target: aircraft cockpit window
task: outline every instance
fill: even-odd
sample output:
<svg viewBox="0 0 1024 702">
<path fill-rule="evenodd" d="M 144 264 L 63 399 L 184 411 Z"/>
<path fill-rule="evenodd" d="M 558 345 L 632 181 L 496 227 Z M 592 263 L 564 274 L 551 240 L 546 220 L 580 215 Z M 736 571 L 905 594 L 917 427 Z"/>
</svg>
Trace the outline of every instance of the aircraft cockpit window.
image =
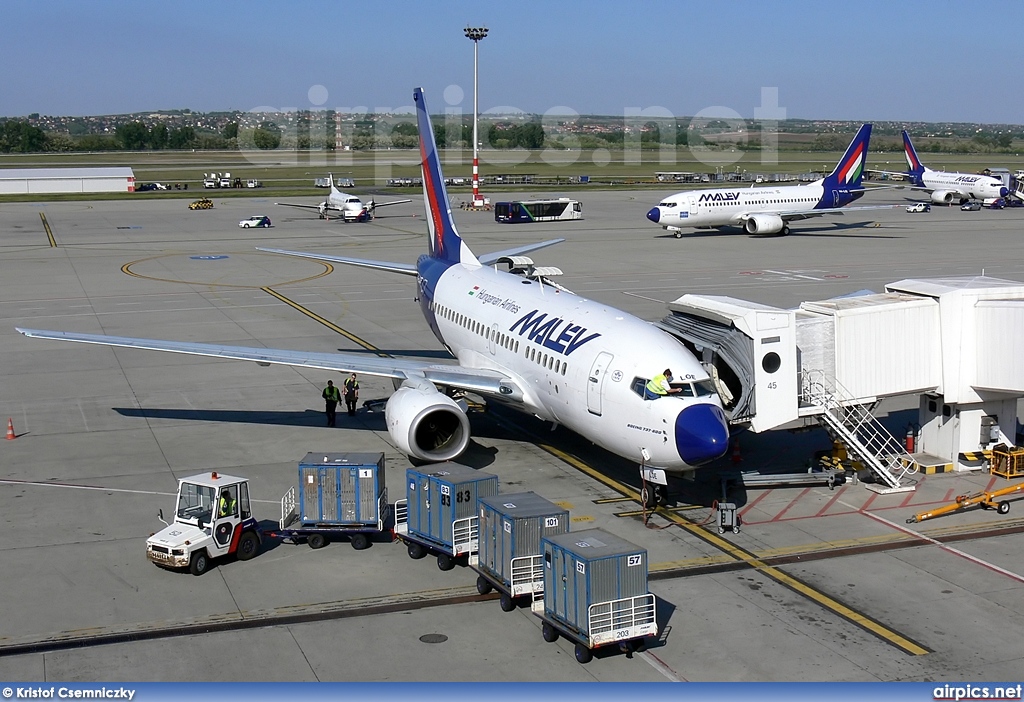
<svg viewBox="0 0 1024 702">
<path fill-rule="evenodd" d="M 716 389 L 713 380 L 709 379 L 693 382 L 697 397 L 711 396 L 716 394 Z"/>
<path fill-rule="evenodd" d="M 695 392 L 693 386 L 689 383 L 685 383 L 680 385 L 680 390 L 679 397 L 695 397 Z"/>
<path fill-rule="evenodd" d="M 660 207 L 672 208 L 676 207 L 676 203 L 672 202 L 663 202 L 658 205 Z"/>
<path fill-rule="evenodd" d="M 645 398 L 645 388 L 649 380 L 648 378 L 635 377 L 630 386 L 632 391 L 642 398 Z"/>
</svg>

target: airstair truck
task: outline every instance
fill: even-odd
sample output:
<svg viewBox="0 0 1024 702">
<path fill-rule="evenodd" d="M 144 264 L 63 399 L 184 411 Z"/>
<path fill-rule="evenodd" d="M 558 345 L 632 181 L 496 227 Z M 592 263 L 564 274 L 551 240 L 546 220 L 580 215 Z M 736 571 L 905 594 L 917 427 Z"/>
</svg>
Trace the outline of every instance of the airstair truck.
<svg viewBox="0 0 1024 702">
<path fill-rule="evenodd" d="M 245 561 L 257 555 L 260 549 L 262 536 L 257 521 L 252 517 L 247 479 L 212 472 L 187 477 L 179 481 L 176 512 L 172 523 L 165 522 L 161 509 L 158 517 L 166 526 L 147 540 L 147 558 L 159 566 L 174 569 L 188 568 L 193 575 L 200 576 L 208 570 L 212 559 L 233 554 L 240 560 Z"/>
</svg>

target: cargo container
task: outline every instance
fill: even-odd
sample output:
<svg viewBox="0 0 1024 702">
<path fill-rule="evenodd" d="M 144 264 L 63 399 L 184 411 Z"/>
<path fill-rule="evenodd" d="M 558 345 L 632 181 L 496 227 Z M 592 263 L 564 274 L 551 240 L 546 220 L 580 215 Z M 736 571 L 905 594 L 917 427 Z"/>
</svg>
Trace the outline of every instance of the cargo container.
<svg viewBox="0 0 1024 702">
<path fill-rule="evenodd" d="M 440 570 L 449 570 L 455 566 L 457 559 L 477 553 L 478 518 L 476 512 L 478 498 L 498 494 L 498 477 L 451 462 L 407 469 L 406 499 L 396 502 L 395 535 L 407 544 L 409 556 L 417 560 L 432 552 L 437 555 Z"/>
<path fill-rule="evenodd" d="M 580 664 L 591 661 L 593 649 L 614 643 L 624 650 L 633 650 L 644 637 L 657 635 L 656 598 L 648 592 L 648 567 L 646 550 L 610 533 L 596 529 L 543 538 L 544 576 L 543 604 L 536 598 L 533 609 L 543 621 L 542 634 L 547 642 L 555 641 L 560 633 L 576 643 L 575 654 Z"/>
<path fill-rule="evenodd" d="M 542 538 L 566 533 L 569 529 L 569 511 L 532 492 L 512 493 L 479 498 L 479 553 L 470 557 L 470 565 L 478 572 L 477 589 L 483 595 L 496 588 L 499 592 L 501 610 L 508 612 L 516 608 L 515 599 L 543 590 L 543 573 L 541 545 Z"/>
<path fill-rule="evenodd" d="M 312 549 L 322 548 L 333 538 L 346 537 L 357 550 L 367 549 L 373 536 L 380 534 L 390 513 L 386 487 L 384 453 L 308 453 L 298 465 L 298 488 L 292 487 L 282 498 L 280 528 L 272 534 L 294 541 L 305 540 Z"/>
</svg>

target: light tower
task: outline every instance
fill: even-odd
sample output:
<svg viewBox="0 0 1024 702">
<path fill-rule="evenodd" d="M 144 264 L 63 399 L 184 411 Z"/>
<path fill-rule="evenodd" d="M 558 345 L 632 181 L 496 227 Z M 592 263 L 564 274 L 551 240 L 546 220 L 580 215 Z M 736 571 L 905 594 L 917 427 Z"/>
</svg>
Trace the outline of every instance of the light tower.
<svg viewBox="0 0 1024 702">
<path fill-rule="evenodd" d="M 473 41 L 474 45 L 474 104 L 473 127 L 473 205 L 478 208 L 484 204 L 479 194 L 478 153 L 479 140 L 478 135 L 478 42 L 488 35 L 488 27 L 471 27 L 467 26 L 464 30 L 465 36 Z"/>
</svg>

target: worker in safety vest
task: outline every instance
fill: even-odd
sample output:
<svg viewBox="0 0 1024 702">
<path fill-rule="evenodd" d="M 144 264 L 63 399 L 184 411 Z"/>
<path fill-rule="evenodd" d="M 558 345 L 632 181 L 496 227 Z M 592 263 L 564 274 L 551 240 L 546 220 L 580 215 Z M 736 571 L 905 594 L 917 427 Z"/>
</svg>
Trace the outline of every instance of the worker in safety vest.
<svg viewBox="0 0 1024 702">
<path fill-rule="evenodd" d="M 332 380 L 327 380 L 327 387 L 322 391 L 322 396 L 325 401 L 325 409 L 328 428 L 336 426 L 336 407 L 341 398 L 339 388 L 335 387 Z"/>
<path fill-rule="evenodd" d="M 652 400 L 667 394 L 672 394 L 680 392 L 680 388 L 672 388 L 671 383 L 673 376 L 670 369 L 665 369 L 662 373 L 655 376 L 645 385 L 645 399 Z"/>
<path fill-rule="evenodd" d="M 220 496 L 219 517 L 225 517 L 234 514 L 235 510 L 235 501 L 229 490 L 223 490 Z"/>
</svg>

